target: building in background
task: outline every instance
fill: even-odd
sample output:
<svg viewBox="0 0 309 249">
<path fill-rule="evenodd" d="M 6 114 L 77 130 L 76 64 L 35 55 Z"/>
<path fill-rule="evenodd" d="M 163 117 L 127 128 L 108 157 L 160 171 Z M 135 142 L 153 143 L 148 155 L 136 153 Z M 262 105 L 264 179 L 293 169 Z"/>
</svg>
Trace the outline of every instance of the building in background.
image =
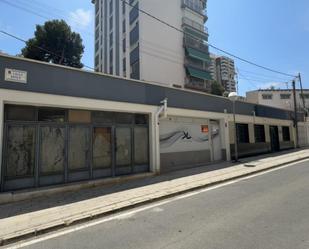
<svg viewBox="0 0 309 249">
<path fill-rule="evenodd" d="M 234 60 L 225 56 L 221 56 L 216 59 L 217 76 L 218 82 L 218 83 L 222 85 L 228 93 L 229 92 L 236 92 L 236 87 L 235 74 L 236 76 Z"/>
<path fill-rule="evenodd" d="M 234 60 L 225 56 L 217 56 L 213 54 L 211 54 L 211 66 L 210 68 L 213 79 L 218 83 L 223 86 L 226 92 L 236 92 L 236 82 L 235 78 L 236 74 Z"/>
<path fill-rule="evenodd" d="M 128 5 L 122 1 L 106 0 L 91 0 L 95 5 L 95 67 L 97 71 L 128 78 L 138 79 L 151 82 L 155 82 L 182 88 L 183 87 L 204 91 L 209 91 L 212 80 L 209 70 L 210 61 L 208 45 L 207 46 L 208 34 L 205 24 L 208 18 L 206 8 L 207 0 L 150 0 L 144 1 L 130 0 Z M 146 15 L 139 12 L 138 8 L 143 10 L 174 26 L 178 29 L 183 30 L 185 34 L 163 24 Z"/>
<path fill-rule="evenodd" d="M 277 90 L 267 89 L 263 90 L 259 90 L 251 91 L 246 93 L 246 97 L 247 101 L 255 104 L 259 104 L 290 110 L 294 110 L 294 103 L 293 94 L 292 90 L 288 89 L 275 89 Z M 299 111 L 303 111 L 303 101 L 301 91 L 302 90 L 298 89 L 296 91 L 296 98 L 297 108 Z M 303 92 L 303 96 L 305 103 L 305 107 L 308 111 L 309 107 L 309 89 L 304 89 Z"/>
<path fill-rule="evenodd" d="M 216 63 L 217 55 L 216 55 L 212 53 L 210 53 L 210 64 L 209 69 L 211 76 L 214 81 L 218 82 L 217 76 L 217 72 Z"/>
</svg>

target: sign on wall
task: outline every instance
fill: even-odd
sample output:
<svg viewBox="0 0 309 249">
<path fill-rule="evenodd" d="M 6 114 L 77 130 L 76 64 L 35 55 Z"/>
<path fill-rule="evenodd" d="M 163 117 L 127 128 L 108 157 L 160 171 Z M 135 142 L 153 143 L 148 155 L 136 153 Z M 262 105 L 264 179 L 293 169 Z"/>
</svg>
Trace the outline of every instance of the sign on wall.
<svg viewBox="0 0 309 249">
<path fill-rule="evenodd" d="M 13 69 L 5 68 L 5 81 L 15 82 L 22 83 L 27 83 L 27 73 L 28 72 L 19 70 Z"/>
</svg>

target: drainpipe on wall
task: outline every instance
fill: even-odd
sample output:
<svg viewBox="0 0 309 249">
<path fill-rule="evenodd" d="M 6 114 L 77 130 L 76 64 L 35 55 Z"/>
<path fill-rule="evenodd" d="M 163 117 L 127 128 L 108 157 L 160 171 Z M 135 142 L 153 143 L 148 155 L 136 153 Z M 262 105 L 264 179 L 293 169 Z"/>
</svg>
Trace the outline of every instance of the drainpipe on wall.
<svg viewBox="0 0 309 249">
<path fill-rule="evenodd" d="M 156 173 L 159 173 L 160 171 L 160 141 L 159 122 L 160 114 L 164 113 L 163 114 L 163 117 L 166 118 L 167 116 L 167 98 L 164 99 L 164 100 L 160 102 L 162 104 L 159 108 L 155 114 L 155 118 L 154 122 L 155 128 L 155 169 Z"/>
</svg>

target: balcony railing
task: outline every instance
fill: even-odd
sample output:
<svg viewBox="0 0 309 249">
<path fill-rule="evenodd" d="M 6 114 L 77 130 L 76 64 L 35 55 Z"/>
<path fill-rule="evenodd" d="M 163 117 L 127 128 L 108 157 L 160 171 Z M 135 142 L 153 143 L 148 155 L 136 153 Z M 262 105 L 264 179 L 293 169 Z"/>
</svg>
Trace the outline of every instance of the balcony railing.
<svg viewBox="0 0 309 249">
<path fill-rule="evenodd" d="M 207 16 L 207 14 L 206 7 L 205 9 L 203 3 L 198 0 L 182 0 L 182 5 L 187 7 L 195 11 L 204 16 Z"/>
<path fill-rule="evenodd" d="M 203 25 L 200 24 L 186 17 L 183 17 L 183 25 L 187 25 L 195 29 L 200 31 L 201 32 L 209 34 L 208 33 L 208 28 Z"/>
<path fill-rule="evenodd" d="M 184 44 L 185 46 L 195 48 L 204 52 L 209 53 L 209 50 L 208 45 L 207 45 L 201 40 L 196 39 L 192 37 L 189 35 L 185 35 L 184 40 Z"/>
<path fill-rule="evenodd" d="M 202 61 L 195 61 L 191 59 L 187 58 L 185 60 L 185 66 L 187 66 L 195 68 L 201 70 L 206 70 Z"/>
<path fill-rule="evenodd" d="M 208 83 L 201 80 L 201 81 L 190 78 L 186 78 L 185 87 L 189 89 L 205 92 L 210 92 L 210 87 Z"/>
</svg>

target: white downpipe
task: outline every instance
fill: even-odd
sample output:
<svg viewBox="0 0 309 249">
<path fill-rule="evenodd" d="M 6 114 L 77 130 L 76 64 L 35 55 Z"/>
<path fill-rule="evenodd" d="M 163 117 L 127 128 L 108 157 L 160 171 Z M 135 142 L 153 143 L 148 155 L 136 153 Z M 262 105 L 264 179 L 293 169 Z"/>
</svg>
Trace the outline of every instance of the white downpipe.
<svg viewBox="0 0 309 249">
<path fill-rule="evenodd" d="M 155 167 L 156 173 L 159 173 L 160 171 L 160 139 L 159 122 L 160 114 L 163 113 L 163 117 L 166 118 L 167 116 L 167 98 L 164 99 L 164 100 L 160 102 L 162 104 L 159 108 L 157 112 L 155 114 L 155 118 L 154 122 L 155 128 Z"/>
</svg>

